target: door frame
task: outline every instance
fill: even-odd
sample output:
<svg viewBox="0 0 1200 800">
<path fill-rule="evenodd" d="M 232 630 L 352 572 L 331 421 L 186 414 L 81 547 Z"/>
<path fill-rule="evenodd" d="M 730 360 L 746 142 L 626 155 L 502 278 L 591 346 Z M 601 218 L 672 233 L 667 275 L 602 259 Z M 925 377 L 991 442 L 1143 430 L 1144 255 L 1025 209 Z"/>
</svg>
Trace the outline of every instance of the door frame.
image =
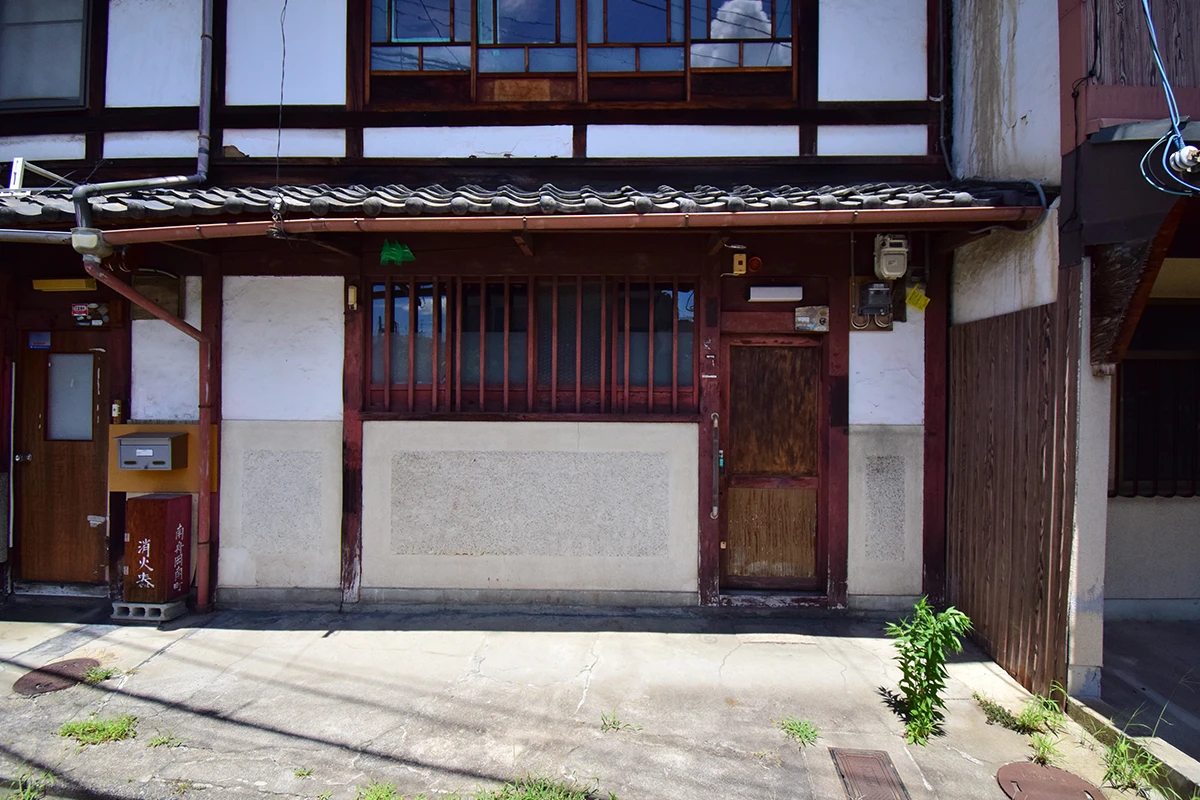
<svg viewBox="0 0 1200 800">
<path fill-rule="evenodd" d="M 815 548 L 815 578 L 808 581 L 783 578 L 738 578 L 735 586 L 725 583 L 724 566 L 727 550 L 722 546 L 718 568 L 718 581 L 721 590 L 758 590 L 813 593 L 823 593 L 828 581 L 828 537 L 829 517 L 826 496 L 829 479 L 827 472 L 829 443 L 829 393 L 828 389 L 829 349 L 826 335 L 794 333 L 790 334 L 729 334 L 722 336 L 720 344 L 721 359 L 719 437 L 723 451 L 731 442 L 730 425 L 732 362 L 732 348 L 737 347 L 776 347 L 819 348 L 821 368 L 816 396 L 818 403 L 817 426 L 817 478 L 807 487 L 817 491 L 817 526 Z M 721 543 L 728 541 L 728 477 L 722 468 L 719 486 L 719 514 L 717 522 Z M 769 483 L 775 479 L 764 479 Z M 808 582 L 808 586 L 799 585 Z"/>
</svg>

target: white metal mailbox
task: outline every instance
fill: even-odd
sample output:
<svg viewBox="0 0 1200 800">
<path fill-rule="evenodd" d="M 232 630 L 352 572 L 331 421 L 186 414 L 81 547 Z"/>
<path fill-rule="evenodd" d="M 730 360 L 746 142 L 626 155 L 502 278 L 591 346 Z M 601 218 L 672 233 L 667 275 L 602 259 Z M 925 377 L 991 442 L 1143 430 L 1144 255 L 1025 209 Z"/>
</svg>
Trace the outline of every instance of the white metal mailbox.
<svg viewBox="0 0 1200 800">
<path fill-rule="evenodd" d="M 173 470 L 187 468 L 187 433 L 151 432 L 133 432 L 116 437 L 118 444 L 119 470 Z"/>
</svg>

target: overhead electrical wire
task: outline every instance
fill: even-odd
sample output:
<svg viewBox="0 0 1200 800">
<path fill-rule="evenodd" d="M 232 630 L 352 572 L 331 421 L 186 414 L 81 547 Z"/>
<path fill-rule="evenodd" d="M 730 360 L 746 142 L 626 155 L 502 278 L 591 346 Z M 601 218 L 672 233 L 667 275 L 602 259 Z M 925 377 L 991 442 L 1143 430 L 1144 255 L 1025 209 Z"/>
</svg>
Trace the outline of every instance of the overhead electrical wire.
<svg viewBox="0 0 1200 800">
<path fill-rule="evenodd" d="M 1192 196 L 1200 194 L 1200 186 L 1187 181 L 1171 165 L 1171 156 L 1187 147 L 1183 132 L 1183 123 L 1178 104 L 1158 45 L 1157 34 L 1148 0 L 1140 0 L 1149 33 L 1153 59 L 1160 78 L 1168 109 L 1170 130 L 1147 150 L 1140 163 L 1142 177 L 1155 188 L 1166 193 L 1181 196 Z M 1160 146 L 1162 150 L 1160 159 L 1165 179 L 1158 175 L 1149 167 L 1154 153 Z"/>
</svg>

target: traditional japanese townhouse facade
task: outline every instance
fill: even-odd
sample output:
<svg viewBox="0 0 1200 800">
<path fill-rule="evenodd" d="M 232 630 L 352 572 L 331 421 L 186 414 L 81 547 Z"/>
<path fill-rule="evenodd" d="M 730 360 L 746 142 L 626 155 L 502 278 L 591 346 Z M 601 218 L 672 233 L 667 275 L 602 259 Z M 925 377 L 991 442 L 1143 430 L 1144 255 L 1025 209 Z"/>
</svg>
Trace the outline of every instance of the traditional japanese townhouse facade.
<svg viewBox="0 0 1200 800">
<path fill-rule="evenodd" d="M 945 588 L 948 341 L 954 249 L 986 229 L 1028 229 L 1045 217 L 1046 170 L 999 182 L 954 181 L 944 151 L 952 135 L 949 5 L 935 0 L 289 0 L 68 0 L 36 5 L 0 0 L 0 160 L 13 163 L 11 189 L 0 194 L 0 320 L 11 431 L 4 431 L 11 547 L 0 553 L 7 591 L 121 593 L 127 505 L 141 492 L 185 492 L 195 496 L 195 604 L 359 604 L 375 602 L 563 602 L 632 605 L 732 605 L 897 608 Z M 187 467 L 157 472 L 120 469 L 114 437 L 128 433 L 187 433 Z M 85 185 L 72 189 L 34 167 Z"/>
</svg>

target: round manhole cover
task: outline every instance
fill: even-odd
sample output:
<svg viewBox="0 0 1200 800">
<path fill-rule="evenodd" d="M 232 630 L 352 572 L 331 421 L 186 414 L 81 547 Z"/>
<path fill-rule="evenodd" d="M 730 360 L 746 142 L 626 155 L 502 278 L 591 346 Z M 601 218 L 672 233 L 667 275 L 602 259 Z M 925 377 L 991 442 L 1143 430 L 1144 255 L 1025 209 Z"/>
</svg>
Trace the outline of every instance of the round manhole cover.
<svg viewBox="0 0 1200 800">
<path fill-rule="evenodd" d="M 1004 792 L 1014 800 L 1106 800 L 1101 791 L 1077 776 L 1055 767 L 1044 767 L 1028 762 L 1015 762 L 1002 767 L 997 774 L 997 780 Z"/>
<path fill-rule="evenodd" d="M 21 695 L 32 696 L 62 690 L 83 682 L 89 669 L 100 666 L 96 659 L 80 658 L 51 663 L 28 673 L 13 683 L 13 690 Z"/>
</svg>

